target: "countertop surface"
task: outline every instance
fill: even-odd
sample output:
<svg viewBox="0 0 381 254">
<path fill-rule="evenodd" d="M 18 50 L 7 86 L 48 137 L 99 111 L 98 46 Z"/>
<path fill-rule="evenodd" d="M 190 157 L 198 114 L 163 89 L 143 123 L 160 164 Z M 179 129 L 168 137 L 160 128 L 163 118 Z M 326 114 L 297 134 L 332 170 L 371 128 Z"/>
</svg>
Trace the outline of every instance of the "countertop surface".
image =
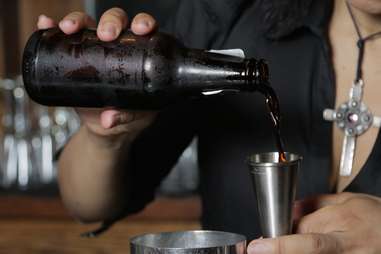
<svg viewBox="0 0 381 254">
<path fill-rule="evenodd" d="M 33 254 L 41 253 L 58 254 L 62 253 L 85 254 L 89 253 L 102 254 L 116 254 L 129 253 L 129 238 L 141 234 L 156 232 L 199 229 L 200 202 L 198 197 L 181 198 L 159 198 L 151 204 L 142 212 L 118 222 L 109 230 L 97 238 L 88 239 L 80 237 L 81 233 L 95 229 L 100 225 L 84 225 L 75 221 L 69 216 L 58 198 L 7 197 L 0 197 L 0 254 Z"/>
<path fill-rule="evenodd" d="M 0 254 L 35 254 L 39 253 L 60 254 L 62 253 L 81 254 L 93 253 L 98 254 L 124 254 L 129 253 L 129 238 L 137 235 L 154 232 L 200 229 L 197 221 L 187 221 L 183 222 L 177 221 L 163 221 L 159 222 L 145 221 L 122 221 L 116 224 L 110 229 L 102 235 L 96 238 L 92 238 L 88 239 L 80 237 L 80 234 L 89 230 L 94 229 L 95 225 L 81 225 L 73 221 L 57 221 L 35 220 L 0 220 Z"/>
</svg>

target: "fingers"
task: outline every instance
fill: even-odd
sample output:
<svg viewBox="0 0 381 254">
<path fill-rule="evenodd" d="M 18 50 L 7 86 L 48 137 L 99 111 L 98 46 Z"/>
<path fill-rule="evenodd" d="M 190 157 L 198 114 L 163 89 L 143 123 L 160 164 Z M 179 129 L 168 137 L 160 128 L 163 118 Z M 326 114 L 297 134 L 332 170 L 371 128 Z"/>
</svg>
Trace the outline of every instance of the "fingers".
<svg viewBox="0 0 381 254">
<path fill-rule="evenodd" d="M 136 116 L 136 113 L 132 112 L 124 112 L 113 109 L 109 109 L 102 112 L 100 116 L 100 122 L 102 127 L 106 129 L 109 129 L 114 127 L 118 125 L 127 124 L 135 120 Z"/>
<path fill-rule="evenodd" d="M 333 194 L 321 195 L 314 198 L 313 198 L 316 206 L 315 208 L 317 209 L 332 205 L 336 205 L 341 204 L 355 197 L 360 194 L 348 193 L 350 192 L 343 192 L 345 193 Z"/>
<path fill-rule="evenodd" d="M 300 235 L 292 235 L 269 239 L 262 239 L 256 240 L 250 243 L 248 247 L 248 254 L 302 254 L 309 253 L 320 254 L 324 254 L 341 253 L 342 245 L 341 247 L 341 242 L 337 236 L 333 234 L 304 234 Z"/>
<path fill-rule="evenodd" d="M 296 226 L 296 233 L 318 233 L 341 232 L 347 232 L 355 228 L 361 227 L 364 223 L 362 215 L 374 210 L 374 205 L 381 202 L 370 196 L 363 194 L 346 194 L 339 197 L 334 201 L 339 201 L 334 204 L 326 206 L 302 218 Z"/>
<path fill-rule="evenodd" d="M 326 233 L 331 232 L 343 227 L 342 223 L 348 220 L 345 218 L 346 212 L 341 205 L 355 196 L 357 194 L 347 193 L 340 193 L 342 194 L 323 195 L 311 198 L 306 199 L 300 202 L 295 206 L 300 208 L 294 210 L 298 210 L 294 216 L 296 233 L 302 234 L 309 233 Z"/>
<path fill-rule="evenodd" d="M 302 218 L 304 216 L 324 207 L 341 204 L 353 198 L 361 196 L 366 196 L 363 194 L 358 194 L 350 193 L 344 192 L 346 193 L 335 194 L 331 194 L 321 195 L 313 197 L 307 198 L 303 200 L 296 201 L 293 207 L 293 210 L 294 220 L 298 220 Z"/>
<path fill-rule="evenodd" d="M 89 132 L 88 133 L 103 145 L 111 146 L 120 145 L 119 141 L 127 139 L 132 140 L 144 129 L 152 123 L 158 112 L 144 111 L 121 111 L 114 109 L 102 109 L 76 108 L 77 111 L 81 119 L 83 124 Z"/>
<path fill-rule="evenodd" d="M 95 22 L 91 17 L 84 13 L 80 12 L 72 12 L 66 16 L 60 21 L 59 26 L 62 31 L 67 34 L 71 34 L 76 32 L 83 28 L 88 27 L 94 27 L 96 23 Z M 54 20 L 44 15 L 40 15 L 38 19 L 37 25 L 38 29 L 45 29 L 50 28 L 56 26 Z"/>
<path fill-rule="evenodd" d="M 144 13 L 140 13 L 135 16 L 131 24 L 131 29 L 135 34 L 140 35 L 144 35 L 149 33 L 153 31 L 156 27 L 156 21 L 151 15 Z"/>
<path fill-rule="evenodd" d="M 45 15 L 44 16 L 43 14 L 38 17 L 37 28 L 40 29 L 47 29 L 55 26 L 55 24 L 54 20 L 50 18 Z"/>
<path fill-rule="evenodd" d="M 317 206 L 315 198 L 310 198 L 308 199 L 295 201 L 293 207 L 293 219 L 296 223 L 297 222 L 306 215 L 311 213 L 317 210 L 318 209 Z"/>
<path fill-rule="evenodd" d="M 75 108 L 80 117 L 82 121 L 95 126 L 98 125 L 103 129 L 111 129 L 116 126 L 129 123 L 135 120 L 136 116 L 134 112 L 129 112 L 121 111 L 114 109 L 109 109 L 87 108 Z"/>
<path fill-rule="evenodd" d="M 100 129 L 106 130 L 118 128 L 123 125 L 129 125 L 129 129 L 131 126 L 131 124 L 138 125 L 141 119 L 144 123 L 144 119 L 145 120 L 156 116 L 157 112 L 147 111 L 123 111 L 115 109 L 109 109 L 87 108 L 75 108 L 82 121 L 83 122 L 94 126 L 98 125 Z"/>
<path fill-rule="evenodd" d="M 101 18 L 97 30 L 97 34 L 100 39 L 104 41 L 111 41 L 117 38 L 122 30 L 126 28 L 128 24 L 128 18 L 126 13 L 122 9 L 118 8 L 112 8 L 104 13 Z M 150 15 L 145 13 L 141 13 L 135 16 L 131 24 L 131 29 L 135 34 L 140 35 L 144 35 L 149 33 L 155 30 L 156 26 L 156 20 Z"/>
<path fill-rule="evenodd" d="M 128 133 L 128 138 L 132 140 L 143 130 L 151 124 L 155 118 L 156 114 L 152 112 L 147 112 L 142 115 L 135 113 L 135 119 L 126 124 L 119 124 L 112 128 L 107 130 L 111 133 Z"/>
<path fill-rule="evenodd" d="M 128 22 L 128 18 L 126 12 L 123 10 L 119 8 L 112 8 L 107 11 L 102 15 L 98 25 L 97 34 L 100 39 L 104 41 L 111 41 L 117 38 L 122 30 L 126 28 Z"/>
<path fill-rule="evenodd" d="M 121 31 L 127 27 L 128 23 L 128 18 L 126 12 L 120 8 L 111 8 L 102 15 L 97 28 L 97 34 L 100 39 L 104 41 L 111 41 L 116 39 L 120 35 Z M 87 27 L 95 27 L 96 23 L 91 17 L 84 13 L 80 12 L 72 12 L 62 19 L 59 26 L 62 31 L 67 34 L 71 34 L 77 32 L 81 29 Z M 155 30 L 156 26 L 156 20 L 150 15 L 145 13 L 141 13 L 135 16 L 131 24 L 131 30 L 138 35 L 145 35 Z M 55 22 L 50 18 L 44 15 L 41 15 L 38 20 L 38 29 L 47 29 L 55 26 Z"/>
<path fill-rule="evenodd" d="M 347 221 L 351 217 L 345 218 L 346 214 L 342 206 L 338 205 L 331 205 L 333 206 L 328 206 L 320 209 L 302 218 L 296 227 L 296 232 L 300 234 L 311 233 L 327 233 L 339 230 L 343 230 L 343 222 Z"/>
<path fill-rule="evenodd" d="M 71 34 L 76 32 L 83 28 L 88 27 L 93 27 L 97 24 L 95 22 L 91 17 L 84 13 L 80 12 L 72 12 L 63 18 L 59 24 L 60 29 L 65 33 L 67 34 Z"/>
</svg>

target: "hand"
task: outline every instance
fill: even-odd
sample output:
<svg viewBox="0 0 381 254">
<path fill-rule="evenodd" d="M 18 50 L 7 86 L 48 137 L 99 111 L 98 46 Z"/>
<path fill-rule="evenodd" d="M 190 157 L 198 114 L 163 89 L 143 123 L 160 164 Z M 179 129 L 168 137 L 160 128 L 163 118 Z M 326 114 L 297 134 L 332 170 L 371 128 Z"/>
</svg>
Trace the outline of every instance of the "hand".
<svg viewBox="0 0 381 254">
<path fill-rule="evenodd" d="M 366 254 L 377 253 L 381 253 L 381 199 L 377 197 L 363 194 L 344 193 L 332 195 L 324 195 L 316 198 L 303 201 L 302 204 L 314 204 L 318 209 L 314 212 L 299 219 L 296 226 L 297 235 L 284 236 L 272 239 L 258 239 L 251 242 L 248 247 L 248 254 L 307 254 L 311 253 L 318 254 L 334 254 L 338 253 L 349 254 L 362 253 Z"/>
<path fill-rule="evenodd" d="M 153 120 L 156 114 L 155 112 L 140 112 L 124 111 L 113 109 L 88 109 L 82 108 L 77 110 L 81 118 L 83 124 L 90 133 L 99 140 L 113 143 L 116 140 L 121 140 L 120 136 L 127 136 L 132 139 L 136 137 L 138 133 L 150 124 Z M 97 29 L 97 34 L 100 39 L 104 41 L 111 41 L 117 38 L 123 29 L 127 28 L 128 22 L 127 14 L 121 8 L 112 8 L 103 14 L 99 22 Z M 58 24 L 59 28 L 66 34 L 71 34 L 76 32 L 83 28 L 95 27 L 96 23 L 91 17 L 81 12 L 72 12 L 62 19 Z M 144 35 L 153 31 L 156 26 L 156 20 L 151 16 L 144 13 L 140 13 L 133 18 L 131 25 L 131 30 L 138 35 Z M 46 29 L 57 25 L 52 19 L 44 15 L 40 15 L 37 25 L 39 29 Z"/>
</svg>

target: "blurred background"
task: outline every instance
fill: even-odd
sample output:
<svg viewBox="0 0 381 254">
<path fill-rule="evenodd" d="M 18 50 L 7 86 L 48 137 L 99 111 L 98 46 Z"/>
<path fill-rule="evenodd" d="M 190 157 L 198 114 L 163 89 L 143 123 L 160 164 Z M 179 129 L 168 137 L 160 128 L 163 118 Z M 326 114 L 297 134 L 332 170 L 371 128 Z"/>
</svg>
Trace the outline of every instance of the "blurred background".
<svg viewBox="0 0 381 254">
<path fill-rule="evenodd" d="M 170 175 L 164 180 L 157 193 L 157 199 L 142 212 L 125 219 L 97 239 L 83 239 L 79 237 L 80 233 L 97 227 L 97 225 L 81 225 L 73 221 L 64 208 L 60 200 L 56 181 L 57 171 L 55 160 L 58 152 L 81 124 L 74 110 L 70 108 L 50 108 L 38 105 L 30 101 L 24 90 L 20 74 L 21 58 L 24 46 L 31 33 L 36 30 L 36 24 L 39 14 L 45 14 L 58 21 L 71 11 L 84 11 L 97 19 L 107 9 L 116 6 L 126 9 L 130 17 L 141 11 L 153 14 L 161 24 L 165 22 L 165 17 L 171 14 L 176 4 L 176 0 L 126 0 L 122 1 L 110 0 L 0 0 L 0 145 L 0 229 L 0 253 L 129 253 L 128 238 L 134 235 L 150 232 L 192 229 L 199 228 L 200 203 L 197 196 L 198 178 L 197 157 L 196 152 L 197 140 L 193 141 L 185 151 Z"/>
</svg>

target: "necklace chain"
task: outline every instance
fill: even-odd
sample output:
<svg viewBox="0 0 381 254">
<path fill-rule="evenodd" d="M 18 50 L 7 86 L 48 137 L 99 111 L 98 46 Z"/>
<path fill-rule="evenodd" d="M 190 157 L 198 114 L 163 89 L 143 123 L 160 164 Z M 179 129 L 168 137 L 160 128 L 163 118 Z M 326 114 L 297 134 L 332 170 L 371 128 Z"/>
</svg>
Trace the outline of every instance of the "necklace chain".
<svg viewBox="0 0 381 254">
<path fill-rule="evenodd" d="M 352 9 L 348 1 L 346 1 L 346 5 L 348 9 L 349 13 L 354 25 L 357 34 L 359 38 L 357 42 L 357 45 L 359 49 L 359 52 L 357 64 L 356 77 L 355 81 L 356 83 L 360 82 L 361 79 L 362 81 L 362 66 L 364 55 L 364 53 L 365 43 L 370 40 L 374 39 L 379 36 L 381 36 L 381 31 L 377 32 L 376 32 L 365 37 L 362 36 L 361 31 L 359 27 L 359 25 L 356 19 Z"/>
</svg>

